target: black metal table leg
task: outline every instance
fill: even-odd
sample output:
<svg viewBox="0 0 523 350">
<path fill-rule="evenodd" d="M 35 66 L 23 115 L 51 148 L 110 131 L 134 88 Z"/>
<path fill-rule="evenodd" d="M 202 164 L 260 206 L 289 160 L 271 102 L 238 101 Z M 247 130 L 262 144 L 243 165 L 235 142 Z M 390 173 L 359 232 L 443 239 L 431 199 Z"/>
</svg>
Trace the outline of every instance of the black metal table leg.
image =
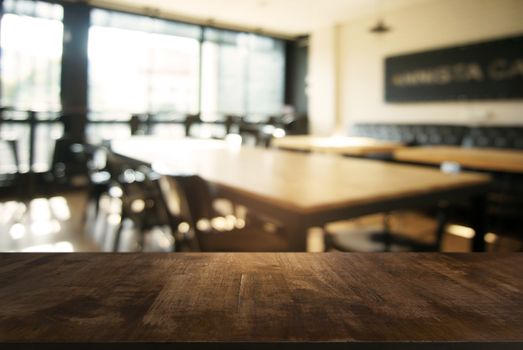
<svg viewBox="0 0 523 350">
<path fill-rule="evenodd" d="M 472 227 L 475 233 L 472 243 L 472 251 L 477 252 L 484 252 L 486 249 L 485 241 L 486 225 L 487 221 L 486 216 L 486 206 L 487 204 L 486 195 L 479 195 L 472 198 Z"/>
</svg>

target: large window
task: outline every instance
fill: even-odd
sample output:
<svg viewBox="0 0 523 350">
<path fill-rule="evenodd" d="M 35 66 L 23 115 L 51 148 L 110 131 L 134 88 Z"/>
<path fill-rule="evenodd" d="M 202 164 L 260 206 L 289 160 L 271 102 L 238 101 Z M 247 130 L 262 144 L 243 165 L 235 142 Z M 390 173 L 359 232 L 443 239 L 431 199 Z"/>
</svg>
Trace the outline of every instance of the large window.
<svg viewBox="0 0 523 350">
<path fill-rule="evenodd" d="M 115 113 L 159 113 L 164 112 L 197 113 L 198 109 L 199 55 L 200 27 L 139 16 L 106 11 L 97 9 L 92 11 L 92 26 L 89 33 L 89 107 L 95 118 L 103 118 L 100 113 L 111 112 L 107 118 L 114 118 Z"/>
<path fill-rule="evenodd" d="M 187 114 L 201 114 L 204 120 L 217 120 L 229 113 L 258 119 L 281 113 L 284 93 L 284 41 L 260 35 L 223 30 L 101 9 L 91 9 L 91 24 L 88 43 L 88 101 L 89 119 L 93 121 L 128 121 L 132 114 L 151 113 L 167 120 L 182 118 Z M 60 82 L 62 50 L 64 35 L 62 6 L 48 2 L 21 0 L 3 0 L 4 13 L 1 24 L 1 105 L 23 110 L 48 111 L 60 111 Z M 87 135 L 96 135 L 97 140 L 128 135 L 130 130 L 126 124 L 113 124 L 89 123 Z M 67 35 L 65 40 L 79 40 L 76 35 Z M 71 81 L 75 76 L 66 76 L 64 80 Z"/>
<path fill-rule="evenodd" d="M 283 104 L 284 90 L 284 45 L 283 41 L 253 34 L 242 33 L 206 28 L 204 34 L 202 68 L 202 114 L 204 118 L 211 119 L 216 115 L 227 114 L 233 114 L 244 115 L 251 118 L 258 118 L 281 113 Z"/>
<path fill-rule="evenodd" d="M 2 52 L 1 63 L 1 91 L 2 105 L 24 110 L 29 109 L 47 111 L 60 109 L 60 80 L 62 49 L 63 27 L 62 23 L 63 11 L 62 6 L 36 1 L 4 0 L 3 4 L 5 13 L 2 18 L 1 25 L 1 48 Z"/>
<path fill-rule="evenodd" d="M 226 114 L 233 114 L 257 118 L 281 113 L 284 95 L 284 68 L 285 54 L 284 41 L 259 35 L 207 28 L 203 29 L 199 26 L 97 9 L 92 11 L 92 24 L 89 35 L 89 107 L 92 117 L 98 119 L 121 117 L 126 119 L 132 113 L 166 113 L 179 115 L 201 113 L 204 120 L 215 120 Z"/>
<path fill-rule="evenodd" d="M 10 107 L 16 111 L 4 111 L 0 131 L 0 140 L 6 140 L 15 142 L 20 164 L 15 164 L 14 155 L 11 149 L 6 147 L 6 142 L 0 142 L 0 173 L 10 172 L 45 171 L 49 169 L 56 139 L 63 135 L 63 126 L 55 121 L 61 108 L 60 97 L 60 85 L 63 33 L 63 9 L 61 5 L 37 1 L 15 0 L 3 0 L 4 15 L 1 20 L 1 103 L 2 107 Z M 37 111 L 36 118 L 45 121 L 35 126 L 29 123 L 27 110 Z M 31 148 L 31 138 L 34 143 Z"/>
</svg>

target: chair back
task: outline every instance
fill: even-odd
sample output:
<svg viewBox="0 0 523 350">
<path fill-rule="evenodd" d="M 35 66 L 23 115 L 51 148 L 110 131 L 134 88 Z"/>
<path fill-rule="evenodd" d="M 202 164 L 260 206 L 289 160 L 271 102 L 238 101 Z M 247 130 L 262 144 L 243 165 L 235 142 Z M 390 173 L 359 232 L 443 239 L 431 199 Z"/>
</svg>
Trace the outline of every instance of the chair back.
<svg viewBox="0 0 523 350">
<path fill-rule="evenodd" d="M 207 221 L 208 225 L 215 214 L 212 205 L 212 196 L 208 185 L 201 177 L 194 175 L 169 175 L 163 177 L 159 183 L 162 194 L 162 204 L 168 214 L 171 227 L 174 232 L 178 231 L 179 225 L 184 222 L 189 225 L 189 232 L 182 233 L 177 237 L 181 251 L 187 246 L 190 250 L 197 251 L 201 250 L 199 242 L 202 236 L 203 232 L 202 222 Z"/>
<path fill-rule="evenodd" d="M 199 220 L 211 220 L 215 215 L 212 205 L 212 196 L 208 184 L 200 177 L 196 175 L 176 175 L 172 177 L 176 185 L 178 194 L 180 198 L 180 208 L 182 216 L 186 218 L 192 226 L 197 230 Z"/>
<path fill-rule="evenodd" d="M 120 178 L 125 171 L 125 170 L 131 168 L 124 162 L 123 158 L 122 158 L 107 149 L 102 149 L 105 154 L 106 168 L 110 174 L 113 181 L 118 182 Z"/>
</svg>

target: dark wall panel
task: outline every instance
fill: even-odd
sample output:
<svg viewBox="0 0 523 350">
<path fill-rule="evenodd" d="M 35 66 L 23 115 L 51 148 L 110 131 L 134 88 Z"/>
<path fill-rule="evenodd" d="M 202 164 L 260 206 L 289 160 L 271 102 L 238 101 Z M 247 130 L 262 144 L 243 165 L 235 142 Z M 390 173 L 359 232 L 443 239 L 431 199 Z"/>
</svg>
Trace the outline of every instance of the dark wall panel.
<svg viewBox="0 0 523 350">
<path fill-rule="evenodd" d="M 306 79 L 308 68 L 308 38 L 304 37 L 305 38 L 298 38 L 296 41 L 288 42 L 286 50 L 287 59 L 286 60 L 286 82 L 285 103 L 294 107 L 298 115 L 308 115 L 308 101 L 306 93 Z"/>
<path fill-rule="evenodd" d="M 467 100 L 523 99 L 523 36 L 518 36 L 485 42 L 390 57 L 385 59 L 386 82 L 385 101 L 392 102 Z"/>
</svg>

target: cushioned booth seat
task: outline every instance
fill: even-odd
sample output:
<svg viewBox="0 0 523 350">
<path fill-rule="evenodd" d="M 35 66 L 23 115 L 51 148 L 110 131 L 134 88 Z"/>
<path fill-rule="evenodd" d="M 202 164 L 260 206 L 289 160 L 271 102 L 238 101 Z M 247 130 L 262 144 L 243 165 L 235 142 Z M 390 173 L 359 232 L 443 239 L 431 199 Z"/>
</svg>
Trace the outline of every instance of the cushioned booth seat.
<svg viewBox="0 0 523 350">
<path fill-rule="evenodd" d="M 523 150 L 523 126 L 475 126 L 432 124 L 421 125 L 411 124 L 382 124 L 365 123 L 352 125 L 348 133 L 352 136 L 358 136 L 389 140 L 400 141 L 413 146 L 445 145 L 469 147 L 496 148 L 519 150 Z M 497 233 L 515 235 L 523 238 L 523 175 L 519 174 L 497 173 L 492 173 L 494 182 L 487 198 L 487 208 L 489 228 Z M 462 217 L 466 208 L 459 210 L 454 209 L 454 213 L 459 213 L 457 218 Z"/>
<path fill-rule="evenodd" d="M 460 145 L 462 142 L 467 131 L 467 128 L 463 126 L 447 125 L 437 125 L 429 124 L 425 125 L 409 124 L 356 124 L 350 128 L 349 133 L 352 136 L 356 136 L 369 137 L 379 139 L 404 142 L 409 145 Z"/>
</svg>

